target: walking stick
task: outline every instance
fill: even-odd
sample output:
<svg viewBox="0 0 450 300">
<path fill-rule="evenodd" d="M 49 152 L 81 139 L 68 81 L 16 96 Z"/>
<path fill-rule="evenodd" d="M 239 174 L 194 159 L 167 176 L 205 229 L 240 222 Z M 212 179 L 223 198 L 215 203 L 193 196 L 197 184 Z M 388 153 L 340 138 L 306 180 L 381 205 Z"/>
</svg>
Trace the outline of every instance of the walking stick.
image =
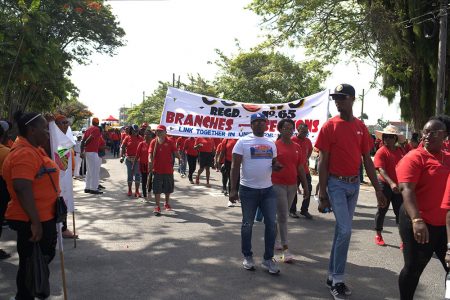
<svg viewBox="0 0 450 300">
<path fill-rule="evenodd" d="M 74 248 L 76 248 L 76 239 L 77 241 L 76 234 L 75 218 L 75 210 L 73 210 L 72 215 L 73 219 L 72 217 L 73 221 L 73 236 L 74 244 Z"/>
<path fill-rule="evenodd" d="M 58 241 L 58 245 L 60 254 L 61 270 L 62 280 L 63 286 L 64 300 L 67 300 L 67 296 L 66 279 L 65 274 L 64 259 L 63 248 L 62 229 L 62 224 L 60 223 L 57 224 L 58 232 L 58 236 L 57 234 Z"/>
</svg>

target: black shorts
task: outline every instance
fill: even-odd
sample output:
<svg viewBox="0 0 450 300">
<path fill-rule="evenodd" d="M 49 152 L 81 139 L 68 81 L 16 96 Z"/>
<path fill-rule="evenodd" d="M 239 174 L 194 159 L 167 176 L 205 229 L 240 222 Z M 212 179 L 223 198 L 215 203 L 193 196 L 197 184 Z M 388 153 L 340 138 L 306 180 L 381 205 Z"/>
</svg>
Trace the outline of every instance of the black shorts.
<svg viewBox="0 0 450 300">
<path fill-rule="evenodd" d="M 199 152 L 199 157 L 198 155 L 200 168 L 211 167 L 215 166 L 214 165 L 214 156 L 212 152 Z"/>
<path fill-rule="evenodd" d="M 173 174 L 153 174 L 153 180 L 152 184 L 153 188 L 153 193 L 156 194 L 168 194 L 173 193 L 174 189 L 174 178 Z"/>
</svg>

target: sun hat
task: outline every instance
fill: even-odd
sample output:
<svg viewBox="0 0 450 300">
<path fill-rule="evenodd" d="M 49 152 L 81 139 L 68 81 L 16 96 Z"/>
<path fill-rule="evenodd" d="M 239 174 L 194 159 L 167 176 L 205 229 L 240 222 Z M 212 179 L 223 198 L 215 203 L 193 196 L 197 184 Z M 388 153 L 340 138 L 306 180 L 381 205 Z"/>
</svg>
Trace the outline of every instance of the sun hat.
<svg viewBox="0 0 450 300">
<path fill-rule="evenodd" d="M 400 143 L 403 143 L 405 140 L 405 136 L 402 134 L 400 133 L 399 128 L 393 125 L 387 125 L 382 131 L 378 130 L 375 131 L 375 134 L 378 139 L 382 140 L 382 135 L 384 134 L 393 135 L 397 135 L 399 144 Z"/>
</svg>

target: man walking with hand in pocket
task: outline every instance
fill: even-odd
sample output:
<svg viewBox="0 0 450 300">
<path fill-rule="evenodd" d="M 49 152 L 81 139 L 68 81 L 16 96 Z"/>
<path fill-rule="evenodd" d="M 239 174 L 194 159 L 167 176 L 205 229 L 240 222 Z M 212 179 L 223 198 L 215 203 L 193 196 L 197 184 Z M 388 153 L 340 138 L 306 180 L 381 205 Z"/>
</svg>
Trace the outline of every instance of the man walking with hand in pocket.
<svg viewBox="0 0 450 300">
<path fill-rule="evenodd" d="M 231 186 L 229 201 L 233 202 L 240 198 L 242 211 L 241 241 L 242 252 L 244 256 L 243 267 L 248 270 L 255 270 L 255 265 L 253 255 L 251 242 L 252 236 L 252 229 L 257 208 L 259 207 L 264 217 L 265 229 L 265 246 L 264 259 L 261 266 L 272 274 L 278 274 L 280 271 L 276 263 L 273 259 L 275 238 L 276 234 L 275 226 L 276 216 L 276 195 L 273 189 L 271 178 L 272 170 L 276 171 L 281 169 L 281 165 L 276 161 L 277 153 L 275 143 L 264 136 L 267 125 L 267 119 L 265 115 L 261 113 L 256 113 L 251 116 L 251 126 L 253 133 L 239 139 L 233 149 L 232 161 L 230 178 Z M 239 196 L 236 188 L 241 166 L 242 167 L 240 179 Z"/>
</svg>

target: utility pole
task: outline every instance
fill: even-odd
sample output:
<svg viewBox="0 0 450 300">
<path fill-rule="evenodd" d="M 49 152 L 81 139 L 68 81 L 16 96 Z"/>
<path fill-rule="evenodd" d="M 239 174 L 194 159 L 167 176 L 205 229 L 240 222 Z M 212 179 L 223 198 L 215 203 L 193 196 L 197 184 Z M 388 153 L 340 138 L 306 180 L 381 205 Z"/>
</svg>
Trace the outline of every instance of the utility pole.
<svg viewBox="0 0 450 300">
<path fill-rule="evenodd" d="M 173 73 L 173 76 L 172 87 L 175 87 L 175 73 Z"/>
<path fill-rule="evenodd" d="M 362 121 L 363 120 L 364 108 L 364 101 L 365 91 L 363 88 L 361 98 L 362 103 L 361 106 L 361 113 L 360 117 Z"/>
<path fill-rule="evenodd" d="M 445 87 L 446 63 L 446 55 L 447 33 L 447 12 L 448 0 L 440 0 L 440 22 L 438 60 L 438 66 L 436 98 L 436 110 L 435 114 L 438 115 L 443 113 L 444 99 L 446 95 L 445 92 L 446 88 Z"/>
</svg>

